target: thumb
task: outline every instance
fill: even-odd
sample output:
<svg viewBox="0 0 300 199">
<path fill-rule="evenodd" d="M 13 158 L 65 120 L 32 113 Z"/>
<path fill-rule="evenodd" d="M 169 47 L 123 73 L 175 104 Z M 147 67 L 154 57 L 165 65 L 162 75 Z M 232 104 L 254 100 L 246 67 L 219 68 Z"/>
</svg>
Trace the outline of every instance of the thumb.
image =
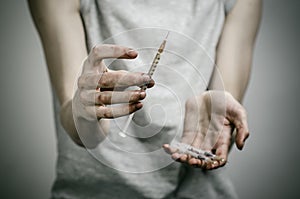
<svg viewBox="0 0 300 199">
<path fill-rule="evenodd" d="M 249 131 L 247 119 L 247 114 L 245 108 L 236 100 L 232 97 L 229 100 L 228 98 L 227 114 L 226 116 L 229 121 L 234 125 L 237 132 L 235 140 L 236 145 L 238 149 L 242 150 L 245 144 L 246 139 L 249 137 Z"/>
</svg>

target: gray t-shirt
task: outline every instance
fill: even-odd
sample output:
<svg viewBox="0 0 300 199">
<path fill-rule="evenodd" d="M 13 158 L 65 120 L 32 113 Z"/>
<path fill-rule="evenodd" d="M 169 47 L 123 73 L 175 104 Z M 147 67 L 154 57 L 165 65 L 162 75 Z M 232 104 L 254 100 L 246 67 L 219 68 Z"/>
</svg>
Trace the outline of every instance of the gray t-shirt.
<svg viewBox="0 0 300 199">
<path fill-rule="evenodd" d="M 111 69 L 121 69 L 146 72 L 158 47 L 169 29 L 170 33 L 166 49 L 163 54 L 160 63 L 153 77 L 156 82 L 156 86 L 148 91 L 143 109 L 136 113 L 133 121 L 128 130 L 128 135 L 120 134 L 120 130 L 125 124 L 127 117 L 116 119 L 111 122 L 110 132 L 106 140 L 93 150 L 86 150 L 74 144 L 62 127 L 59 121 L 59 105 L 56 97 L 54 95 L 58 146 L 57 177 L 52 190 L 52 198 L 93 198 L 107 198 L 111 199 L 118 198 L 237 198 L 229 178 L 224 174 L 224 168 L 214 171 L 204 171 L 186 166 L 171 160 L 169 155 L 165 154 L 161 148 L 162 143 L 168 143 L 180 137 L 184 112 L 184 103 L 187 98 L 200 93 L 205 89 L 213 68 L 216 48 L 223 26 L 226 14 L 234 6 L 235 0 L 196 0 L 192 1 L 158 0 L 147 1 L 143 0 L 130 0 L 126 1 L 108 0 L 81 0 L 81 13 L 86 35 L 88 49 L 99 43 L 113 43 L 133 47 L 139 51 L 139 57 L 133 61 L 106 60 L 107 64 Z"/>
</svg>

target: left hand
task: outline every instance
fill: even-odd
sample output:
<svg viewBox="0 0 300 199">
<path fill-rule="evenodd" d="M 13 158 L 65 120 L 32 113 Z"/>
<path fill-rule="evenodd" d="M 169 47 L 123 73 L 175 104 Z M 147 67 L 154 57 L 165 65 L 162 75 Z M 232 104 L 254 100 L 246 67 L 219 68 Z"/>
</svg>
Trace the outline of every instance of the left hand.
<svg viewBox="0 0 300 199">
<path fill-rule="evenodd" d="M 222 91 L 207 91 L 199 96 L 189 99 L 186 103 L 186 109 L 184 125 L 184 131 L 182 137 L 181 142 L 188 144 L 196 148 L 200 148 L 203 150 L 211 152 L 220 157 L 222 161 L 216 161 L 208 162 L 197 159 L 186 154 L 180 154 L 177 149 L 173 148 L 167 143 L 163 147 L 167 153 L 171 154 L 172 158 L 180 162 L 188 164 L 195 167 L 199 167 L 203 169 L 215 169 L 223 166 L 226 164 L 233 134 L 233 130 L 236 129 L 235 144 L 241 151 L 244 146 L 245 142 L 249 135 L 246 112 L 244 108 L 230 93 Z"/>
</svg>

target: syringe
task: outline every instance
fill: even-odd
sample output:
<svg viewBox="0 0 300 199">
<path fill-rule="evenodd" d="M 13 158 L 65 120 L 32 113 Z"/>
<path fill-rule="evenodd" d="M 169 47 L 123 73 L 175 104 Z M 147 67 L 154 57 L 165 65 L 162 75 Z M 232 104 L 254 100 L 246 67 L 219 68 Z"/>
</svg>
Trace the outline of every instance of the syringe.
<svg viewBox="0 0 300 199">
<path fill-rule="evenodd" d="M 184 154 L 188 154 L 197 159 L 199 159 L 208 163 L 212 162 L 210 161 L 215 161 L 224 162 L 225 160 L 214 154 L 208 151 L 205 151 L 201 149 L 193 147 L 193 146 L 184 143 L 174 142 L 170 145 L 173 147 L 178 150 L 179 153 Z"/>
<path fill-rule="evenodd" d="M 155 70 L 156 69 L 160 59 L 160 57 L 164 50 L 167 40 L 169 34 L 169 30 L 165 38 L 161 44 L 154 58 L 150 68 L 147 74 L 147 75 L 151 76 L 149 77 L 151 78 Z M 128 129 L 130 122 L 131 122 L 134 115 L 134 113 L 130 114 L 126 122 L 122 132 L 119 133 L 120 136 L 125 137 L 126 137 L 126 133 Z M 140 90 L 143 91 L 145 91 L 147 87 L 147 85 L 143 85 Z"/>
</svg>

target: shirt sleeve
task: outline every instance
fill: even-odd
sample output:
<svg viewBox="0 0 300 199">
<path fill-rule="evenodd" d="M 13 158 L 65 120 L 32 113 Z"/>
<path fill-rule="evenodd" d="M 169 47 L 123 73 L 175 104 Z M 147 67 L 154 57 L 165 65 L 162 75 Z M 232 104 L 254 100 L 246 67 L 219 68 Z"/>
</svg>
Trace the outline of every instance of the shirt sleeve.
<svg viewBox="0 0 300 199">
<path fill-rule="evenodd" d="M 224 0 L 225 12 L 227 15 L 229 13 L 234 6 L 238 0 Z"/>
</svg>

